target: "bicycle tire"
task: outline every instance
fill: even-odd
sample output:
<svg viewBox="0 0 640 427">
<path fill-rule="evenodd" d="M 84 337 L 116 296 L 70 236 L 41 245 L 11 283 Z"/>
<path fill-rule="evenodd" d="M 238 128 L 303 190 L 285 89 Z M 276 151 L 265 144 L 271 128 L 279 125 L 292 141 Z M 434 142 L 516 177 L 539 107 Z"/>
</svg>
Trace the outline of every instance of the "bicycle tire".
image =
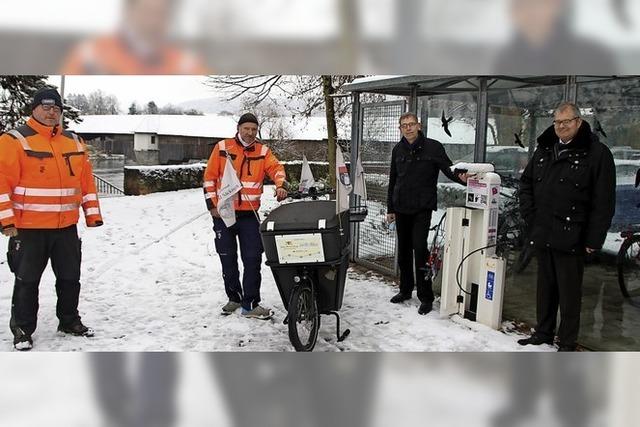
<svg viewBox="0 0 640 427">
<path fill-rule="evenodd" d="M 320 324 L 320 315 L 318 310 L 316 297 L 311 286 L 304 284 L 295 287 L 292 292 L 289 305 L 289 319 L 288 323 L 289 337 L 292 344 L 296 351 L 301 352 L 308 352 L 312 351 L 316 343 Z"/>
<path fill-rule="evenodd" d="M 446 211 L 435 226 L 430 229 L 430 231 L 435 231 L 433 237 L 428 249 L 428 261 L 427 266 L 428 270 L 426 276 L 427 279 L 435 282 L 442 268 L 442 264 L 444 251 L 444 243 L 445 239 L 444 237 L 446 218 Z M 432 256 L 435 252 L 435 258 Z"/>
<path fill-rule="evenodd" d="M 624 241 L 618 252 L 617 259 L 618 282 L 622 295 L 628 299 L 640 297 L 640 235 L 633 235 Z"/>
</svg>

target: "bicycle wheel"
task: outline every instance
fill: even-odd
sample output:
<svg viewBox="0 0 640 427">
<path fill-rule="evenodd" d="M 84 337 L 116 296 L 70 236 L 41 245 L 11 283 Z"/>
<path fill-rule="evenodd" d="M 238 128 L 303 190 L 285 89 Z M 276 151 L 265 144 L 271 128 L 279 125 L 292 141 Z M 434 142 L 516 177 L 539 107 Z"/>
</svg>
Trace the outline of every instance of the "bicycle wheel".
<svg viewBox="0 0 640 427">
<path fill-rule="evenodd" d="M 640 235 L 634 235 L 624 241 L 619 250 L 617 259 L 618 279 L 621 292 L 625 298 L 635 298 L 640 297 Z"/>
<path fill-rule="evenodd" d="M 428 272 L 427 279 L 431 280 L 435 282 L 442 267 L 443 262 L 445 235 L 446 213 L 442 215 L 442 216 L 437 225 L 432 228 L 434 232 L 431 244 L 429 248 L 428 261 L 427 265 L 428 267 Z"/>
<path fill-rule="evenodd" d="M 311 287 L 306 285 L 295 286 L 292 292 L 289 305 L 289 319 L 288 323 L 289 335 L 290 340 L 296 351 L 312 351 L 316 343 L 320 322 L 320 315 L 318 311 L 316 298 Z"/>
</svg>

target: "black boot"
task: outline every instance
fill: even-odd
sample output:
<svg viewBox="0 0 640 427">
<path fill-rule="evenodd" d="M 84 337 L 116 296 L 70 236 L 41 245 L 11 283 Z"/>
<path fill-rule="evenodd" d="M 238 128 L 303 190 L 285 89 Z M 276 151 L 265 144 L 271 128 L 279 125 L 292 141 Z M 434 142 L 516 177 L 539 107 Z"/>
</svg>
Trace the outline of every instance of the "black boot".
<svg viewBox="0 0 640 427">
<path fill-rule="evenodd" d="M 58 329 L 58 333 L 69 334 L 76 336 L 93 337 L 95 333 L 93 329 L 86 327 L 79 319 L 69 325 L 59 324 Z"/>
<path fill-rule="evenodd" d="M 400 303 L 405 301 L 411 299 L 411 295 L 408 295 L 401 292 L 399 292 L 390 299 L 390 302 L 396 304 L 396 303 Z"/>
<path fill-rule="evenodd" d="M 15 349 L 21 351 L 30 351 L 33 347 L 33 341 L 31 335 L 27 334 L 20 328 L 15 328 L 13 344 Z"/>
<path fill-rule="evenodd" d="M 559 343 L 558 352 L 575 352 L 577 347 L 574 343 L 574 345 L 570 345 L 560 344 Z"/>
<path fill-rule="evenodd" d="M 533 333 L 529 338 L 521 339 L 517 341 L 518 343 L 519 344 L 523 346 L 528 345 L 532 345 L 553 344 L 553 338 L 546 338 L 536 333 Z"/>
<path fill-rule="evenodd" d="M 428 301 L 424 302 L 422 302 L 418 310 L 418 313 L 421 315 L 425 315 L 432 311 L 432 302 Z"/>
</svg>

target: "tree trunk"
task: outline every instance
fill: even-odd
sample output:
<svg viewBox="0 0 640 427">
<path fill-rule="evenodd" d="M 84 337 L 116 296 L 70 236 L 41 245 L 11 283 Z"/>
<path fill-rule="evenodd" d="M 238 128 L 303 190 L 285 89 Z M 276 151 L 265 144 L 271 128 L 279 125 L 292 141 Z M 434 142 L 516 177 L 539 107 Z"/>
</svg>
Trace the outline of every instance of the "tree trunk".
<svg viewBox="0 0 640 427">
<path fill-rule="evenodd" d="M 334 99 L 330 96 L 335 92 L 332 83 L 332 77 L 329 75 L 321 75 L 325 107 L 328 136 L 328 151 L 329 173 L 329 182 L 334 189 L 336 185 L 336 176 L 335 172 L 336 168 L 336 152 L 337 130 L 335 116 Z"/>
</svg>

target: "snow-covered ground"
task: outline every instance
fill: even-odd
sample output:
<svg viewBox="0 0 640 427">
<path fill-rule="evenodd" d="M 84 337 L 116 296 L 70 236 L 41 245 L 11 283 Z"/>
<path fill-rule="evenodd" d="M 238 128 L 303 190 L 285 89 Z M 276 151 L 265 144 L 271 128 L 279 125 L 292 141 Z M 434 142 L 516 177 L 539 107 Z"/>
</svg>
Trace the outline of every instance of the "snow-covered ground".
<svg viewBox="0 0 640 427">
<path fill-rule="evenodd" d="M 48 267 L 40 286 L 40 309 L 34 351 L 291 351 L 286 327 L 282 322 L 286 314 L 269 268 L 263 266 L 262 303 L 275 309 L 275 317 L 270 322 L 242 318 L 239 313 L 226 317 L 220 316 L 220 307 L 226 302 L 220 265 L 214 246 L 212 226 L 200 189 L 140 196 L 102 199 L 105 226 L 95 229 L 79 228 L 83 241 L 82 285 L 80 311 L 84 322 L 96 330 L 94 338 L 61 337 L 56 335 L 54 276 Z M 426 316 L 418 316 L 416 298 L 405 304 L 391 305 L 388 299 L 398 291 L 388 280 L 374 273 L 350 269 L 341 314 L 343 327 L 351 328 L 351 335 L 342 343 L 335 342 L 335 319 L 323 315 L 316 351 L 552 351 L 552 346 L 521 347 L 516 344 L 517 335 L 493 330 L 457 317 L 440 317 L 436 303 L 435 310 Z M 6 351 L 12 349 L 12 336 L 8 328 L 13 278 L 6 265 L 6 251 L 2 251 L 0 274 L 0 305 L 0 347 Z M 272 209 L 275 205 L 272 188 L 266 187 L 262 210 Z"/>
</svg>

